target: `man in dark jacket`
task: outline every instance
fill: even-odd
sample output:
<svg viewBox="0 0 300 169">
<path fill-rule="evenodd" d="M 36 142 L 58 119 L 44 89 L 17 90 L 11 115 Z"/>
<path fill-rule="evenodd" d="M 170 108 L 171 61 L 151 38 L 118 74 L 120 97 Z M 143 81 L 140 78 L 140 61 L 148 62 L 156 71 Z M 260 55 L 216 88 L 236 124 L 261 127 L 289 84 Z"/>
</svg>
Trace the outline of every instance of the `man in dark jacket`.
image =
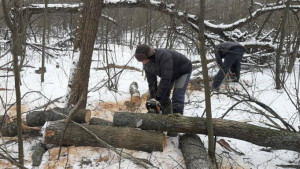
<svg viewBox="0 0 300 169">
<path fill-rule="evenodd" d="M 215 53 L 216 61 L 220 68 L 220 69 L 213 79 L 212 90 L 218 90 L 218 89 L 222 82 L 225 77 L 228 73 L 230 69 L 231 75 L 230 73 L 230 78 L 237 82 L 239 80 L 240 76 L 240 72 L 241 62 L 243 55 L 245 51 L 242 45 L 236 42 L 224 42 L 217 45 L 216 45 L 215 49 Z M 224 62 L 221 60 L 224 59 Z"/>
<path fill-rule="evenodd" d="M 154 49 L 147 45 L 139 45 L 136 49 L 135 56 L 138 61 L 143 63 L 144 69 L 146 74 L 148 85 L 150 92 L 151 98 L 154 98 L 161 103 L 163 110 L 165 114 L 178 113 L 183 114 L 184 108 L 185 93 L 190 77 L 192 69 L 192 65 L 190 60 L 185 56 L 175 51 L 166 49 Z M 170 98 L 170 92 L 174 85 L 174 88 L 172 98 L 172 104 Z M 159 85 L 157 80 L 158 75 L 160 79 Z"/>
</svg>

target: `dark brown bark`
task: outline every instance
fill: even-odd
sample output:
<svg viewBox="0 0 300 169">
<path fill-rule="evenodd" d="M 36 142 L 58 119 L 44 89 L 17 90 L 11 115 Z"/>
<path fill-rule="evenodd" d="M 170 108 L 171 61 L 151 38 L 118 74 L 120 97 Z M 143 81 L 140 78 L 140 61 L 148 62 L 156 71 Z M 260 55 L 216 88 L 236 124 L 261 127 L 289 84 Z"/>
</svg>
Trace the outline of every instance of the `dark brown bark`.
<svg viewBox="0 0 300 169">
<path fill-rule="evenodd" d="M 87 125 L 83 124 L 83 126 L 92 132 L 105 142 L 116 148 L 124 148 L 129 149 L 149 152 L 156 151 L 163 151 L 163 147 L 165 146 L 166 142 L 165 136 L 162 133 L 145 131 L 132 128 L 122 127 L 118 127 L 95 125 Z M 79 146 L 94 146 L 105 147 L 107 146 L 100 143 L 92 136 L 80 127 L 72 123 L 70 123 L 65 133 L 61 144 L 68 146 L 72 145 Z M 54 121 L 49 123 L 46 127 L 45 136 L 45 142 L 48 144 L 54 144 L 59 145 L 61 138 L 66 127 L 66 123 L 62 121 Z"/>
<path fill-rule="evenodd" d="M 46 121 L 54 121 L 64 119 L 66 119 L 71 109 L 65 108 L 54 108 L 54 109 L 42 111 L 37 111 L 29 112 L 26 116 L 26 124 L 29 126 L 42 126 L 44 125 Z M 91 111 L 87 109 L 81 109 L 77 111 L 72 118 L 73 121 L 80 123 L 88 123 L 91 117 Z M 56 112 L 58 112 L 63 114 L 65 115 L 61 115 Z"/>
<path fill-rule="evenodd" d="M 179 146 L 182 152 L 183 156 L 185 160 L 186 168 L 189 169 L 213 169 L 213 166 L 205 148 L 199 137 L 195 134 L 183 134 L 185 135 L 179 137 Z"/>
<path fill-rule="evenodd" d="M 281 131 L 268 128 L 260 127 L 255 125 L 229 120 L 213 119 L 214 130 L 214 134 L 217 136 L 227 137 L 242 140 L 261 146 L 271 147 L 275 149 L 283 149 L 295 151 L 300 152 L 300 133 L 285 131 Z M 153 130 L 173 132 L 189 133 L 200 134 L 207 134 L 207 128 L 206 119 L 198 117 L 190 117 L 169 115 L 169 116 L 164 115 L 152 114 L 133 113 L 121 112 L 115 112 L 113 122 L 115 126 L 122 126 L 137 127 L 146 130 Z"/>
<path fill-rule="evenodd" d="M 85 5 L 84 6 L 81 14 L 82 16 L 79 21 L 80 25 L 77 31 L 76 40 L 74 47 L 74 51 L 77 51 L 78 48 L 80 52 L 79 60 L 75 72 L 74 77 L 73 75 L 72 80 L 69 85 L 70 89 L 71 87 L 71 92 L 70 97 L 67 104 L 67 107 L 70 107 L 78 102 L 81 95 L 85 95 L 83 97 L 84 99 L 79 107 L 80 108 L 85 108 L 87 99 L 89 79 L 90 75 L 90 70 L 91 62 L 96 35 L 98 28 L 99 23 L 99 19 L 101 15 L 102 6 L 103 4 L 103 0 L 92 0 L 88 1 L 84 1 Z"/>
</svg>

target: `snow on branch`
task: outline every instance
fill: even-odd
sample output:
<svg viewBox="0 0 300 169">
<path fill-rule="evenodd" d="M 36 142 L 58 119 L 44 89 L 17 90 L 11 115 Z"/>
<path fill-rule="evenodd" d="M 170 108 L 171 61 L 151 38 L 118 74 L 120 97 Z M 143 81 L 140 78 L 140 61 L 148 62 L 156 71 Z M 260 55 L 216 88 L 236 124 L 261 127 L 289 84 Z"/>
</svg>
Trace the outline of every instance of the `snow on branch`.
<svg viewBox="0 0 300 169">
<path fill-rule="evenodd" d="M 105 0 L 103 6 L 105 8 L 135 8 L 139 7 L 142 8 L 150 8 L 157 11 L 173 16 L 185 24 L 189 24 L 193 30 L 198 31 L 198 25 L 199 21 L 196 15 L 189 14 L 183 11 L 179 11 L 176 9 L 174 4 L 166 4 L 165 2 L 153 0 Z M 261 8 L 256 10 L 247 17 L 238 20 L 230 24 L 215 24 L 205 20 L 205 28 L 209 31 L 219 35 L 224 36 L 224 31 L 231 31 L 237 28 L 241 27 L 250 22 L 254 20 L 264 14 L 274 11 L 281 10 L 285 9 L 285 4 L 279 3 L 278 5 L 274 4 L 264 4 L 266 5 L 261 4 Z M 48 9 L 50 13 L 59 12 L 78 12 L 79 8 L 83 6 L 83 4 L 49 4 Z M 44 4 L 31 4 L 30 6 L 23 8 L 27 10 L 32 14 L 43 13 Z M 289 8 L 298 10 L 300 9 L 300 5 L 296 3 Z"/>
</svg>

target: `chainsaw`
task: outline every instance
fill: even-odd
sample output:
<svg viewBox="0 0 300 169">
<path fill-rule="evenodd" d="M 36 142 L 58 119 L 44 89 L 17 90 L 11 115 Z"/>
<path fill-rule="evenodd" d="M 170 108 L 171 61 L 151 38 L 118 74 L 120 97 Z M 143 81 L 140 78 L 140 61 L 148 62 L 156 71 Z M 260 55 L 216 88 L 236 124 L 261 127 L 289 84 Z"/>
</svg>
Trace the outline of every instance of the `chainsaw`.
<svg viewBox="0 0 300 169">
<path fill-rule="evenodd" d="M 161 104 L 159 103 L 160 102 L 154 99 L 151 99 L 146 102 L 146 107 L 148 111 L 148 113 L 163 114 L 163 112 Z"/>
</svg>

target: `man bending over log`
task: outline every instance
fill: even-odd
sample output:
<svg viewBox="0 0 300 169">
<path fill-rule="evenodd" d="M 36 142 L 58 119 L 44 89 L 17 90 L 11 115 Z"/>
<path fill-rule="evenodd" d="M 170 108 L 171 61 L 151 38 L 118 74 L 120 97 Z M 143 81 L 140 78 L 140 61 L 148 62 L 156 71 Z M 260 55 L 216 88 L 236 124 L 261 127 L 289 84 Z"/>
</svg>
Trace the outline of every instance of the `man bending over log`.
<svg viewBox="0 0 300 169">
<path fill-rule="evenodd" d="M 144 44 L 137 47 L 135 53 L 135 57 L 138 61 L 143 63 L 143 66 L 146 74 L 148 85 L 150 92 L 151 98 L 159 101 L 162 107 L 164 114 L 169 114 L 176 113 L 183 114 L 184 110 L 184 106 L 185 94 L 186 90 L 190 77 L 192 69 L 192 65 L 190 60 L 182 54 L 172 50 L 164 49 L 154 49 L 150 46 Z M 174 87 L 172 98 L 172 103 L 170 97 L 171 89 Z M 158 75 L 161 79 L 159 84 L 157 84 L 157 77 Z"/>
</svg>

